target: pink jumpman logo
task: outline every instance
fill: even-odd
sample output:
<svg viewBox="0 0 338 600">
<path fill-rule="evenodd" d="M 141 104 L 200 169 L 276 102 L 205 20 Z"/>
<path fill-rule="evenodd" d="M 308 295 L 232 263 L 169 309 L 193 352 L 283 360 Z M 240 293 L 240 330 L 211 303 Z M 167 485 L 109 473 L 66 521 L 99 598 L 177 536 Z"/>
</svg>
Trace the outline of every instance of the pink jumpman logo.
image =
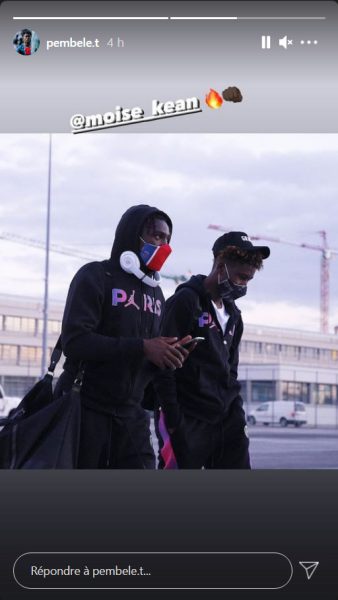
<svg viewBox="0 0 338 600">
<path fill-rule="evenodd" d="M 140 308 L 136 303 L 134 299 L 135 294 L 135 290 L 133 290 L 133 291 L 129 298 L 127 303 L 124 306 L 124 308 L 128 307 L 132 305 L 136 307 L 138 311 Z"/>
</svg>

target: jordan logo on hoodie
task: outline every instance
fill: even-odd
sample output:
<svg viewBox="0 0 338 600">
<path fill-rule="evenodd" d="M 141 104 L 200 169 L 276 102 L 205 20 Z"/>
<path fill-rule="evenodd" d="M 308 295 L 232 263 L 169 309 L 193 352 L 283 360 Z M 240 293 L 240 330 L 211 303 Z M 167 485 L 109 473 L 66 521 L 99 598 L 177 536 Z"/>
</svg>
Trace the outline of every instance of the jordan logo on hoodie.
<svg viewBox="0 0 338 600">
<path fill-rule="evenodd" d="M 211 329 L 212 328 L 217 327 L 217 326 L 213 319 L 211 314 L 208 312 L 203 312 L 200 317 L 199 316 L 198 323 L 200 328 L 207 326 Z"/>
<path fill-rule="evenodd" d="M 126 308 L 130 306 L 135 306 L 137 310 L 140 310 L 140 308 L 136 303 L 134 298 L 135 296 L 135 290 L 133 290 L 131 295 L 130 295 L 127 303 L 125 305 L 124 303 L 124 308 Z"/>
</svg>

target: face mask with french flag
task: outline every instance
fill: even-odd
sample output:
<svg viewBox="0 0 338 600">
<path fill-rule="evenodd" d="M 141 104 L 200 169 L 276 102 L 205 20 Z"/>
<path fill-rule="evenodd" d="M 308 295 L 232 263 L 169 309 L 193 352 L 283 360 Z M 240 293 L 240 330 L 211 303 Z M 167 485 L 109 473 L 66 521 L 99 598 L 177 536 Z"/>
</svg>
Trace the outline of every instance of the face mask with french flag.
<svg viewBox="0 0 338 600">
<path fill-rule="evenodd" d="M 163 244 L 159 246 L 145 242 L 140 252 L 140 256 L 143 262 L 147 268 L 153 271 L 160 271 L 164 263 L 172 251 L 172 250 L 169 244 Z"/>
</svg>

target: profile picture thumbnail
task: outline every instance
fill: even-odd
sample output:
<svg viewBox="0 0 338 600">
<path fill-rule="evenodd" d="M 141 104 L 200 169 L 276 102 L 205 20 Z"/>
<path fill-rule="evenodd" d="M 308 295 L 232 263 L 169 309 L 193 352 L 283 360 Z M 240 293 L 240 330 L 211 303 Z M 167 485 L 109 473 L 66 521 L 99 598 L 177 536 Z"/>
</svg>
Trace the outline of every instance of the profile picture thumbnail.
<svg viewBox="0 0 338 600">
<path fill-rule="evenodd" d="M 17 32 L 13 41 L 13 44 L 16 51 L 18 53 L 25 56 L 34 54 L 38 49 L 40 45 L 40 40 L 37 34 L 32 30 L 25 28 Z"/>
</svg>

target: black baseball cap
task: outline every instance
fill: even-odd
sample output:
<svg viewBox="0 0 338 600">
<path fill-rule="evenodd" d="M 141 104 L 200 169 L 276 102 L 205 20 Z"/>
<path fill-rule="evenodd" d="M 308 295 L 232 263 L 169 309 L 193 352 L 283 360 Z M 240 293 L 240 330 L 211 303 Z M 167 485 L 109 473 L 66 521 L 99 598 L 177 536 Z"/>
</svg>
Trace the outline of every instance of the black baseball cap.
<svg viewBox="0 0 338 600">
<path fill-rule="evenodd" d="M 270 248 L 266 246 L 254 246 L 251 241 L 249 236 L 245 232 L 231 231 L 233 232 L 226 233 L 217 239 L 214 244 L 212 250 L 215 257 L 228 246 L 234 246 L 239 248 L 248 252 L 255 252 L 259 251 L 262 255 L 263 259 L 269 258 L 270 252 Z"/>
</svg>

